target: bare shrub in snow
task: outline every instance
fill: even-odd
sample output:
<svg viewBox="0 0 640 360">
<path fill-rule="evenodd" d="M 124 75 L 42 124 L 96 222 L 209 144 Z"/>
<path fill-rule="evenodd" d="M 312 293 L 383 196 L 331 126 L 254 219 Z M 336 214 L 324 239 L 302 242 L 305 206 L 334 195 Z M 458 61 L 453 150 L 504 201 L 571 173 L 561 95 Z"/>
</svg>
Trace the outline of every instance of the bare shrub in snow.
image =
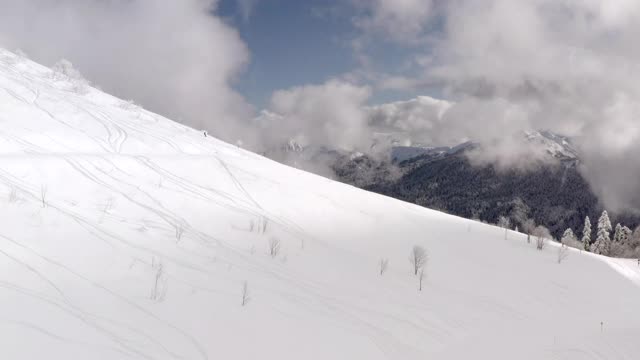
<svg viewBox="0 0 640 360">
<path fill-rule="evenodd" d="M 509 230 L 511 226 L 511 222 L 509 218 L 504 216 L 500 216 L 497 224 L 498 226 L 504 229 L 504 234 L 505 240 L 507 239 L 508 235 L 508 230 Z"/>
<path fill-rule="evenodd" d="M 243 307 L 247 305 L 250 300 L 250 298 L 248 288 L 248 282 L 246 281 L 243 282 L 241 297 L 241 304 Z"/>
<path fill-rule="evenodd" d="M 381 276 L 382 276 L 387 269 L 388 267 L 388 259 L 386 258 L 381 258 L 379 262 L 379 272 Z"/>
<path fill-rule="evenodd" d="M 557 258 L 558 264 L 562 263 L 562 261 L 568 257 L 569 253 L 569 249 L 567 245 L 563 244 L 562 243 L 558 249 Z"/>
<path fill-rule="evenodd" d="M 275 258 L 279 253 L 281 249 L 281 241 L 277 238 L 272 236 L 269 240 L 269 253 L 271 257 Z"/>
<path fill-rule="evenodd" d="M 55 64 L 52 68 L 53 72 L 53 79 L 60 81 L 67 81 L 71 87 L 71 91 L 81 95 L 88 93 L 89 89 L 89 84 L 87 80 L 83 77 L 79 71 L 74 68 L 72 63 L 66 59 L 62 59 Z"/>
<path fill-rule="evenodd" d="M 139 109 L 141 107 L 132 100 L 124 100 L 120 102 L 119 107 L 124 110 L 130 111 Z"/>
<path fill-rule="evenodd" d="M 509 218 L 513 220 L 513 223 L 517 226 L 518 225 L 522 226 L 527 219 L 529 214 L 530 210 L 529 206 L 519 197 L 517 197 L 511 202 L 512 206 L 511 210 L 509 214 Z"/>
<path fill-rule="evenodd" d="M 40 198 L 42 204 L 42 206 L 44 209 L 47 205 L 47 187 L 43 185 L 42 187 L 41 185 Z"/>
<path fill-rule="evenodd" d="M 107 214 L 111 211 L 114 205 L 114 201 L 113 197 L 111 197 L 106 200 L 106 201 L 102 206 L 102 215 L 100 221 L 100 223 L 102 223 Z"/>
<path fill-rule="evenodd" d="M 412 250 L 409 259 L 413 267 L 414 275 L 418 275 L 419 270 L 426 264 L 428 257 L 426 250 L 423 247 L 415 245 Z"/>
<path fill-rule="evenodd" d="M 22 59 L 29 59 L 29 55 L 24 51 L 21 49 L 16 49 L 15 51 L 14 49 L 14 54 L 18 57 Z"/>
<path fill-rule="evenodd" d="M 153 258 L 152 261 L 152 268 L 154 271 L 154 281 L 150 298 L 155 301 L 163 301 L 166 295 L 167 287 L 167 279 L 165 274 L 164 267 L 163 263 Z"/>
<path fill-rule="evenodd" d="M 8 199 L 10 203 L 14 203 L 18 201 L 18 192 L 16 187 L 11 187 L 11 188 Z"/>
<path fill-rule="evenodd" d="M 564 242 L 564 245 L 569 246 L 567 247 L 578 249 L 581 251 L 583 251 L 583 244 L 579 241 L 576 239 L 571 239 Z"/>
<path fill-rule="evenodd" d="M 498 226 L 505 229 L 510 229 L 511 225 L 511 222 L 509 218 L 504 216 L 500 216 L 498 219 L 497 226 Z"/>
<path fill-rule="evenodd" d="M 551 239 L 552 237 L 549 231 L 546 227 L 540 225 L 535 228 L 532 234 L 536 239 L 536 249 L 539 250 L 543 250 L 545 246 L 546 239 Z"/>
<path fill-rule="evenodd" d="M 103 206 L 103 213 L 108 213 L 112 210 L 115 201 L 113 197 L 111 197 L 107 199 Z"/>
<path fill-rule="evenodd" d="M 531 236 L 533 233 L 536 227 L 535 221 L 532 219 L 528 219 L 523 222 L 522 226 L 523 230 L 527 235 L 527 242 L 530 243 L 531 241 Z"/>
<path fill-rule="evenodd" d="M 184 226 L 180 224 L 176 224 L 175 227 L 175 234 L 176 242 L 180 242 L 183 236 L 185 229 L 184 231 Z"/>
<path fill-rule="evenodd" d="M 254 230 L 258 232 L 260 234 L 265 234 L 268 228 L 268 220 L 265 216 L 260 216 L 257 221 L 251 220 L 249 226 L 250 232 L 254 232 Z"/>
</svg>

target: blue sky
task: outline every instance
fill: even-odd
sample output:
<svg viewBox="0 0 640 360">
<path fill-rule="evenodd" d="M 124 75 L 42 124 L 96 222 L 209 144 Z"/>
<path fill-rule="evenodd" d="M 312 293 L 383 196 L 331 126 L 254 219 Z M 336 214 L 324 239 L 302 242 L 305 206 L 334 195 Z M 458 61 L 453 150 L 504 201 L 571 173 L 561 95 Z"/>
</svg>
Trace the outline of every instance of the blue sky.
<svg viewBox="0 0 640 360">
<path fill-rule="evenodd" d="M 333 77 L 344 75 L 358 69 L 360 65 L 350 43 L 358 34 L 353 21 L 357 9 L 342 0 L 329 1 L 325 0 L 254 0 L 251 14 L 247 19 L 243 15 L 243 9 L 238 0 L 223 0 L 220 4 L 217 13 L 238 30 L 251 53 L 251 63 L 233 86 L 251 103 L 259 109 L 267 106 L 273 91 L 309 84 L 319 84 Z M 375 59 L 375 66 L 385 71 L 401 68 L 406 57 L 413 51 L 389 42 L 379 41 L 367 48 L 370 56 Z M 369 102 L 378 103 L 409 98 L 415 96 L 416 92 L 378 90 L 374 92 Z"/>
</svg>

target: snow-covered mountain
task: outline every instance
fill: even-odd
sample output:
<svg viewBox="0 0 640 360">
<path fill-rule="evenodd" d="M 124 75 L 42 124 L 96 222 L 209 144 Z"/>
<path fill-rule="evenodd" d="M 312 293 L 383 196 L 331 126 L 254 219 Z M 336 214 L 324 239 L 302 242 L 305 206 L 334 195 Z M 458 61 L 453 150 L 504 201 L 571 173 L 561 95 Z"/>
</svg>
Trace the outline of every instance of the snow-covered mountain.
<svg viewBox="0 0 640 360">
<path fill-rule="evenodd" d="M 549 131 L 532 131 L 524 133 L 527 141 L 538 144 L 544 148 L 549 155 L 559 160 L 566 161 L 579 160 L 579 153 L 573 144 L 570 138 L 565 136 L 559 135 Z"/>
<path fill-rule="evenodd" d="M 0 206 L 3 225 L 0 231 L 0 353 L 2 359 L 104 359 L 470 359 L 634 359 L 640 351 L 640 269 L 634 261 L 613 260 L 574 251 L 559 265 L 555 243 L 538 252 L 519 234 L 372 194 L 285 166 L 210 137 L 101 92 L 6 51 L 0 50 Z M 406 258 L 416 244 L 429 252 L 422 292 Z M 388 269 L 381 277 L 378 262 L 388 258 Z"/>
<path fill-rule="evenodd" d="M 300 162 L 311 162 L 319 157 L 323 158 L 323 162 L 335 162 L 339 156 L 356 158 L 363 155 L 367 155 L 377 158 L 388 159 L 395 164 L 420 157 L 440 158 L 455 154 L 481 146 L 482 143 L 475 141 L 465 141 L 453 146 L 433 146 L 417 144 L 413 145 L 403 145 L 401 141 L 395 138 L 399 134 L 378 134 L 373 140 L 373 144 L 366 154 L 361 152 L 338 149 L 333 149 L 328 146 L 304 146 L 292 139 L 278 147 L 265 153 L 266 156 L 289 165 L 295 165 Z M 579 161 L 579 153 L 569 137 L 559 135 L 549 131 L 528 131 L 522 133 L 522 146 L 532 145 L 556 160 L 563 161 Z"/>
<path fill-rule="evenodd" d="M 522 140 L 524 146 L 528 144 L 540 147 L 546 153 L 555 159 L 562 161 L 574 161 L 579 160 L 579 153 L 569 137 L 558 135 L 549 131 L 528 131 L 523 133 Z M 391 152 L 391 157 L 392 161 L 398 163 L 415 158 L 424 156 L 436 158 L 459 153 L 461 151 L 470 149 L 477 146 L 482 146 L 482 143 L 471 141 L 466 141 L 454 146 L 442 146 L 434 147 L 417 145 L 415 146 L 393 146 Z"/>
<path fill-rule="evenodd" d="M 458 145 L 449 147 L 447 146 L 434 147 L 420 146 L 394 146 L 391 150 L 391 161 L 395 163 L 400 163 L 407 160 L 425 156 L 432 158 L 437 158 L 456 154 L 462 151 L 473 148 L 476 144 L 472 142 L 468 141 Z"/>
</svg>

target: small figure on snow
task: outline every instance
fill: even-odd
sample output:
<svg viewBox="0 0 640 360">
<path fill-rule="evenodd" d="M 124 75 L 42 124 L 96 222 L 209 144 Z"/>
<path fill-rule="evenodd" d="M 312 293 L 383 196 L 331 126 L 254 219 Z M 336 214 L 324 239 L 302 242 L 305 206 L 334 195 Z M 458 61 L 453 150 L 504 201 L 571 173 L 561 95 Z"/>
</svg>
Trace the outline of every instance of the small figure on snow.
<svg viewBox="0 0 640 360">
<path fill-rule="evenodd" d="M 204 134 L 205 139 L 207 136 L 208 138 L 208 134 L 206 130 L 203 132 Z"/>
</svg>

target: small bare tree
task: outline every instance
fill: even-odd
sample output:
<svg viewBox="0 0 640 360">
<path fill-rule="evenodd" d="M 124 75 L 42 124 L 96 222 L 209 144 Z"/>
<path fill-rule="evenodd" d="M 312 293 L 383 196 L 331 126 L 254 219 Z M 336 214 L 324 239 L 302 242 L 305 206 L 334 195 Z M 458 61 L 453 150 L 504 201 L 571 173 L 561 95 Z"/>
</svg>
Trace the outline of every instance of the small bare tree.
<svg viewBox="0 0 640 360">
<path fill-rule="evenodd" d="M 561 264 L 563 260 L 567 258 L 569 254 L 569 248 L 567 245 L 561 244 L 561 245 L 558 249 L 557 258 L 558 264 Z"/>
<path fill-rule="evenodd" d="M 381 258 L 379 262 L 379 271 L 381 277 L 387 269 L 388 267 L 388 259 L 386 258 Z"/>
<path fill-rule="evenodd" d="M 428 256 L 426 251 L 423 247 L 415 245 L 412 250 L 409 259 L 413 267 L 414 275 L 418 275 L 419 270 L 423 267 L 427 260 Z"/>
<path fill-rule="evenodd" d="M 10 203 L 14 203 L 18 201 L 18 192 L 16 187 L 12 186 L 11 189 L 9 196 L 9 201 Z"/>
<path fill-rule="evenodd" d="M 105 203 L 103 205 L 103 209 L 102 209 L 104 214 L 108 213 L 113 209 L 114 203 L 115 201 L 113 197 L 109 197 Z"/>
<path fill-rule="evenodd" d="M 41 186 L 40 197 L 43 209 L 44 208 L 47 206 L 47 199 L 46 201 L 47 193 L 47 187 L 43 185 Z"/>
<path fill-rule="evenodd" d="M 154 283 L 151 294 L 151 300 L 158 301 L 163 301 L 165 296 L 167 288 L 166 279 L 163 263 L 153 258 L 152 261 L 152 268 L 155 272 L 154 277 Z"/>
<path fill-rule="evenodd" d="M 419 282 L 419 291 L 422 291 L 422 286 L 423 280 L 425 276 L 424 268 L 421 268 L 418 274 Z"/>
<path fill-rule="evenodd" d="M 279 239 L 275 237 L 271 237 L 269 240 L 269 253 L 272 258 L 274 258 L 279 254 L 281 247 L 281 243 Z"/>
<path fill-rule="evenodd" d="M 102 206 L 102 215 L 99 222 L 102 223 L 104 220 L 107 214 L 112 210 L 114 203 L 114 199 L 115 198 L 111 197 L 107 199 L 107 200 Z"/>
<path fill-rule="evenodd" d="M 552 237 L 549 231 L 546 227 L 539 225 L 534 229 L 533 234 L 536 238 L 536 249 L 539 250 L 543 250 L 545 246 L 546 239 L 551 239 Z"/>
<path fill-rule="evenodd" d="M 180 242 L 183 236 L 185 229 L 184 231 L 184 226 L 181 224 L 176 224 L 175 227 L 175 234 L 176 242 Z"/>
<path fill-rule="evenodd" d="M 497 225 L 502 228 L 506 229 L 510 229 L 511 225 L 511 222 L 509 218 L 504 216 L 500 216 L 498 219 Z"/>
<path fill-rule="evenodd" d="M 248 288 L 248 282 L 246 281 L 243 282 L 242 291 L 242 299 L 241 304 L 243 307 L 247 305 L 250 300 L 250 298 Z"/>
<path fill-rule="evenodd" d="M 531 236 L 536 227 L 535 222 L 533 219 L 528 219 L 524 221 L 523 226 L 523 230 L 527 235 L 527 243 L 531 243 Z"/>
<path fill-rule="evenodd" d="M 263 234 L 264 234 L 267 232 L 269 220 L 265 217 L 263 215 L 260 219 L 259 231 Z"/>
</svg>

